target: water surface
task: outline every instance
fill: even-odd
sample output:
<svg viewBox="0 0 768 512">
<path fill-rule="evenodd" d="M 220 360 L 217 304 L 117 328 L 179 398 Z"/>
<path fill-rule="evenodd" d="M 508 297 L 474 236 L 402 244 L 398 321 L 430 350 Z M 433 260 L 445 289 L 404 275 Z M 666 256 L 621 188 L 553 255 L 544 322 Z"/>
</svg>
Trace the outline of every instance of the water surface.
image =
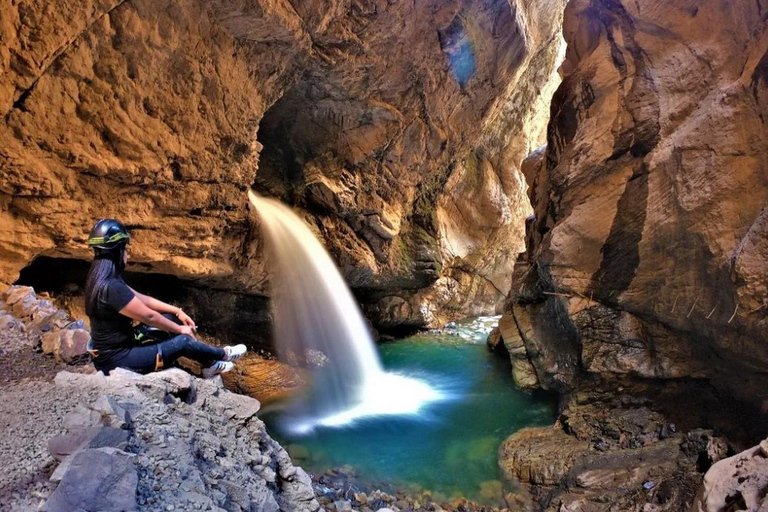
<svg viewBox="0 0 768 512">
<path fill-rule="evenodd" d="M 500 497 L 496 456 L 498 447 L 507 436 L 524 427 L 553 424 L 556 404 L 550 395 L 523 393 L 514 387 L 508 362 L 490 352 L 483 342 L 496 318 L 485 317 L 459 323 L 444 334 L 430 333 L 381 344 L 378 348 L 386 370 L 422 380 L 441 392 L 446 398 L 429 404 L 416 415 L 368 417 L 342 427 L 320 428 L 303 435 L 290 432 L 290 425 L 281 425 L 279 411 L 264 417 L 276 438 L 291 451 L 297 463 L 311 473 L 322 473 L 330 469 L 348 465 L 353 466 L 362 481 L 413 484 L 447 499 L 459 495 L 478 501 L 497 504 Z"/>
</svg>

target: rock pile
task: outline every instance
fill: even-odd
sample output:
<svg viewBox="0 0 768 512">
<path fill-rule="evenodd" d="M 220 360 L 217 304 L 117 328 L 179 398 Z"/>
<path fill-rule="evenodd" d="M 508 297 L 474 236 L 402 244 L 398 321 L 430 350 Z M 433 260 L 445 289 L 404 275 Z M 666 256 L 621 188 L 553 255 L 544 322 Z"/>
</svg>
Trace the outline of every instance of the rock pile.
<svg viewBox="0 0 768 512">
<path fill-rule="evenodd" d="M 60 482 L 41 510 L 53 512 L 87 509 L 161 511 L 176 510 L 279 511 L 313 511 L 319 509 L 310 478 L 302 469 L 293 465 L 287 452 L 267 434 L 264 424 L 255 415 L 261 406 L 255 399 L 231 393 L 224 389 L 221 379 L 207 380 L 196 379 L 178 368 L 143 376 L 119 368 L 106 377 L 99 373 L 87 375 L 62 372 L 55 379 L 56 386 L 84 396 L 84 402 L 64 417 L 64 425 L 68 433 L 51 439 L 49 445 L 52 455 L 62 461 L 51 479 Z"/>
<path fill-rule="evenodd" d="M 6 331 L 9 335 L 0 337 L 0 354 L 13 352 L 29 347 L 34 348 L 41 347 L 44 353 L 53 355 L 57 360 L 68 362 L 86 354 L 86 347 L 90 337 L 82 320 L 73 319 L 67 311 L 57 308 L 50 300 L 36 296 L 33 288 L 25 286 L 12 286 L 0 295 L 0 330 Z"/>
<path fill-rule="evenodd" d="M 522 510 L 533 510 L 532 501 L 538 503 L 542 510 L 569 512 L 597 510 L 659 512 L 689 510 L 706 470 L 735 451 L 731 444 L 711 430 L 689 428 L 671 422 L 667 416 L 653 409 L 654 400 L 631 395 L 617 395 L 596 390 L 578 392 L 569 397 L 556 425 L 552 428 L 528 428 L 515 433 L 504 442 L 499 451 L 499 461 L 506 487 L 505 497 L 511 508 L 516 502 Z M 521 500 L 520 495 L 513 492 L 520 484 L 531 493 Z M 607 508 L 599 508 L 604 503 L 612 504 Z"/>
</svg>

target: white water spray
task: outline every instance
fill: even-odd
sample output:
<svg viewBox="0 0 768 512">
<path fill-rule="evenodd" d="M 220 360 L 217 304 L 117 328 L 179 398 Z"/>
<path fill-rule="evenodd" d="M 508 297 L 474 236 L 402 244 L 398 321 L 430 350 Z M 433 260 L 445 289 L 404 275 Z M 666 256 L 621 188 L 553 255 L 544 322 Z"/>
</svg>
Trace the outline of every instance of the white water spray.
<svg viewBox="0 0 768 512">
<path fill-rule="evenodd" d="M 417 413 L 426 403 L 439 399 L 441 394 L 420 381 L 384 371 L 362 315 L 350 291 L 327 252 L 305 223 L 286 206 L 276 200 L 262 197 L 249 190 L 249 199 L 261 218 L 261 228 L 266 240 L 272 272 L 270 278 L 275 329 L 275 345 L 282 360 L 299 364 L 322 353 L 323 366 L 313 368 L 311 397 L 299 404 L 300 412 L 289 427 L 296 431 L 308 431 L 318 425 L 333 426 L 342 425 L 367 416 Z"/>
</svg>

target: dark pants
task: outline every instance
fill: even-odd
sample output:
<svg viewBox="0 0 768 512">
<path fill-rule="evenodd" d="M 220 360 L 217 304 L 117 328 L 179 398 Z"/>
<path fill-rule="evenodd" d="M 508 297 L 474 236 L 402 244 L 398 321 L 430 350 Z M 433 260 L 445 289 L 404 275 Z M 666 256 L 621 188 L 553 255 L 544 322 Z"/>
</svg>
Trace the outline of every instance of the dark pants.
<svg viewBox="0 0 768 512">
<path fill-rule="evenodd" d="M 204 367 L 211 366 L 214 361 L 225 359 L 225 351 L 221 348 L 209 345 L 187 335 L 178 335 L 162 342 L 135 346 L 129 349 L 128 353 L 119 359 L 111 363 L 108 368 L 96 366 L 106 373 L 117 367 L 123 368 L 140 373 L 149 373 L 155 370 L 158 346 L 160 346 L 164 368 L 169 368 L 179 357 L 186 357 L 199 363 Z"/>
</svg>

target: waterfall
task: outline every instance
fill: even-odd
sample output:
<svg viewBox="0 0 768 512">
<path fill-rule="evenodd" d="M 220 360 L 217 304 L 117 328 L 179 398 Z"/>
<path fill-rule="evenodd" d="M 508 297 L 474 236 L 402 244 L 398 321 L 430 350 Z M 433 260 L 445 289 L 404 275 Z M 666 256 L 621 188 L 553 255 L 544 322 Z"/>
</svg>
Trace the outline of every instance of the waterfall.
<svg viewBox="0 0 768 512">
<path fill-rule="evenodd" d="M 286 362 L 308 367 L 311 372 L 310 394 L 293 404 L 290 428 L 296 431 L 308 431 L 318 425 L 331 426 L 342 425 L 363 417 L 390 414 L 415 414 L 426 403 L 440 398 L 440 394 L 421 381 L 384 371 L 371 336 L 355 300 L 328 253 L 306 224 L 286 206 L 276 200 L 262 197 L 249 190 L 249 198 L 260 218 L 269 263 L 275 342 L 279 357 Z"/>
</svg>

